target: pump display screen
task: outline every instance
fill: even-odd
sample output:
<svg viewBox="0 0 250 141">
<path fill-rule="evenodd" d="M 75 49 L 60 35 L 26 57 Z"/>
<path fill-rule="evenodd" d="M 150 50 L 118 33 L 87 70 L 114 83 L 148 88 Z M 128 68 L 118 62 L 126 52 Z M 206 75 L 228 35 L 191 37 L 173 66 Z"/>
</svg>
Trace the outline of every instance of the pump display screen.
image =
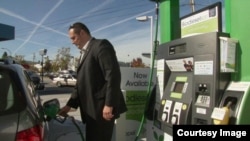
<svg viewBox="0 0 250 141">
<path fill-rule="evenodd" d="M 185 82 L 176 82 L 174 87 L 173 92 L 182 93 Z"/>
</svg>

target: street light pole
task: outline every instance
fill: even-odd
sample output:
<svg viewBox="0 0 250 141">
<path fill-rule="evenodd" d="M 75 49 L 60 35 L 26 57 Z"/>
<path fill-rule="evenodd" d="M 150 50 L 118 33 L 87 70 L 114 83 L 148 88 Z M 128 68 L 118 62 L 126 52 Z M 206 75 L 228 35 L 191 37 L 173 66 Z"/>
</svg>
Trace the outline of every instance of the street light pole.
<svg viewBox="0 0 250 141">
<path fill-rule="evenodd" d="M 137 17 L 136 20 L 144 22 L 142 21 L 148 21 L 150 18 L 151 22 L 150 24 L 151 40 L 151 49 L 150 58 L 151 62 L 150 67 L 150 75 L 148 83 L 149 82 L 147 93 L 148 96 L 146 97 L 150 97 L 151 93 L 152 93 L 151 90 L 153 82 L 152 79 L 153 77 L 154 63 L 155 62 L 154 57 L 155 55 L 154 54 L 153 33 L 153 16 L 144 16 L 140 17 Z M 143 114 L 141 121 L 140 127 L 137 133 L 135 141 L 137 141 L 137 138 L 140 136 L 141 130 L 142 129 L 145 118 L 145 114 Z"/>
<path fill-rule="evenodd" d="M 42 69 L 41 67 L 42 80 L 42 84 L 43 82 L 43 63 L 44 65 L 43 59 L 44 55 L 41 55 L 42 59 L 41 57 L 42 61 L 41 59 L 41 63 Z"/>
<path fill-rule="evenodd" d="M 41 61 L 42 69 L 41 67 L 42 79 L 42 84 L 43 82 L 43 74 L 44 76 L 43 70 L 43 66 L 44 62 L 43 61 L 44 55 L 46 55 L 47 51 L 47 49 L 43 49 L 39 51 L 39 55 L 40 54 L 42 58 L 41 57 L 42 61 L 41 59 L 42 63 Z"/>
<path fill-rule="evenodd" d="M 139 21 L 144 22 L 149 20 L 150 18 L 150 32 L 151 36 L 150 34 L 151 42 L 150 41 L 151 44 L 151 51 L 150 55 L 151 61 L 151 67 L 153 67 L 152 64 L 153 60 L 154 62 L 153 57 L 153 50 L 154 52 L 153 45 L 153 16 L 140 16 L 142 17 L 137 17 L 136 20 Z"/>
</svg>

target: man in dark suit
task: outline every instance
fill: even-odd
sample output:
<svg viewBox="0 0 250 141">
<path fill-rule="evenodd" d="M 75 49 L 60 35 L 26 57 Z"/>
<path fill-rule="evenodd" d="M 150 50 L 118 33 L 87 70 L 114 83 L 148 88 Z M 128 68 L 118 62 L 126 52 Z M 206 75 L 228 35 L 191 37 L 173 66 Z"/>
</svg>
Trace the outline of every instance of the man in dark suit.
<svg viewBox="0 0 250 141">
<path fill-rule="evenodd" d="M 70 26 L 68 32 L 70 38 L 73 44 L 77 46 L 81 50 L 82 54 L 79 61 L 79 65 L 77 71 L 77 83 L 71 96 L 66 105 L 60 110 L 58 114 L 63 115 L 67 114 L 70 111 L 71 107 L 75 108 L 80 107 L 80 109 L 82 120 L 86 125 L 86 141 L 110 141 L 112 137 L 113 130 L 114 124 L 115 119 L 119 118 L 120 114 L 126 112 L 127 108 L 120 87 L 121 79 L 121 75 L 120 68 L 113 45 L 109 41 L 105 39 L 95 39 L 91 34 L 89 30 L 83 23 L 78 22 Z"/>
</svg>

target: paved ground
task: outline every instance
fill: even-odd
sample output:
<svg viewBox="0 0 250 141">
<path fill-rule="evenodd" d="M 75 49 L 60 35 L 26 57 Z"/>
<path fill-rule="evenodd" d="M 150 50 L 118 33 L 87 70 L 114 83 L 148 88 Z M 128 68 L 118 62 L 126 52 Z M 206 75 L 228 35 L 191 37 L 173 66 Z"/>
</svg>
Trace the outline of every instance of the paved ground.
<svg viewBox="0 0 250 141">
<path fill-rule="evenodd" d="M 59 88 L 62 89 L 58 92 L 62 91 L 60 95 L 60 93 L 54 93 L 56 94 L 51 93 L 52 89 L 56 89 L 54 88 L 55 86 L 49 78 L 45 77 L 44 76 L 43 80 L 45 84 L 45 90 L 42 92 L 41 97 L 42 103 L 44 103 L 46 101 L 56 98 L 58 99 L 60 103 L 60 107 L 63 107 L 66 103 L 70 96 L 70 92 L 72 91 L 68 90 L 72 88 Z M 72 111 L 68 113 L 70 116 L 74 116 L 75 119 L 81 120 L 79 109 L 75 110 L 77 109 L 72 109 Z"/>
<path fill-rule="evenodd" d="M 58 88 L 54 85 L 50 79 L 45 77 L 43 80 L 45 84 L 45 88 L 43 91 L 39 92 L 41 96 L 42 102 L 43 103 L 46 101 L 56 98 L 58 99 L 60 103 L 60 107 L 63 107 L 66 103 L 71 94 L 72 88 L 68 87 Z M 125 141 L 127 140 L 125 136 L 124 138 L 124 133 L 120 133 L 122 130 L 122 132 L 126 132 L 122 123 L 125 122 L 125 116 L 121 116 L 124 117 L 119 119 L 122 121 L 118 121 L 117 120 L 116 125 L 114 129 L 115 130 L 114 132 L 117 137 L 113 136 L 113 137 L 112 141 Z M 70 141 L 70 140 L 74 141 L 78 141 L 78 140 L 74 138 L 80 138 L 75 134 L 65 134 L 65 137 L 62 138 L 64 139 L 59 141 Z M 72 109 L 72 111 L 68 113 L 69 115 L 74 117 L 77 120 L 81 120 L 79 109 Z M 139 139 L 138 141 L 146 141 L 146 138 L 141 138 L 143 139 Z M 121 123 L 121 125 L 118 125 L 117 123 Z M 119 136 L 120 135 L 122 136 Z"/>
</svg>

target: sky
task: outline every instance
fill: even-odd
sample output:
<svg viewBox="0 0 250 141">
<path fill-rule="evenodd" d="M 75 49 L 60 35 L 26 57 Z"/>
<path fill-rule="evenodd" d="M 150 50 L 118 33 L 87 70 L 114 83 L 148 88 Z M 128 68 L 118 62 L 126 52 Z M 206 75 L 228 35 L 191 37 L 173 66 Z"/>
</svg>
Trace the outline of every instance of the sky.
<svg viewBox="0 0 250 141">
<path fill-rule="evenodd" d="M 24 60 L 35 61 L 41 60 L 41 55 L 39 55 L 39 51 L 43 49 L 47 49 L 47 55 L 51 61 L 54 59 L 60 48 L 70 48 L 70 52 L 71 56 L 79 57 L 79 50 L 73 45 L 68 37 L 68 27 L 75 22 L 82 22 L 87 25 L 91 32 L 92 36 L 99 39 L 104 38 L 110 40 L 114 47 L 115 48 L 118 60 L 122 62 L 130 62 L 134 59 L 140 57 L 146 65 L 150 63 L 150 59 L 142 56 L 142 53 L 149 53 L 151 49 L 151 21 L 142 22 L 136 21 L 136 17 L 145 16 L 151 16 L 156 17 L 155 9 L 156 3 L 149 0 L 1 0 L 0 5 L 0 23 L 16 27 L 15 28 L 15 39 L 0 42 L 0 55 L 6 52 L 14 56 L 19 55 L 24 56 Z M 191 8 L 189 4 L 190 0 L 179 0 L 180 6 L 180 17 L 191 13 Z M 195 0 L 195 9 L 197 10 L 222 0 Z"/>
</svg>

